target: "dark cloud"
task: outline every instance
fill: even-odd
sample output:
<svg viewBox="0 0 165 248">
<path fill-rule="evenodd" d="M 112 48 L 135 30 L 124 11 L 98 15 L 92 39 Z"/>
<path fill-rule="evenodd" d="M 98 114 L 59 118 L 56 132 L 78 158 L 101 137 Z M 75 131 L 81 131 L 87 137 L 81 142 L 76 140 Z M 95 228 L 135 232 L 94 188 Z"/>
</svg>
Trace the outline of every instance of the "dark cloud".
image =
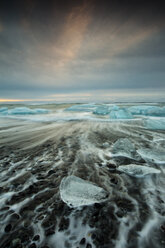
<svg viewBox="0 0 165 248">
<path fill-rule="evenodd" d="M 29 95 L 48 95 L 54 92 L 73 92 L 89 90 L 116 89 L 141 89 L 158 88 L 161 92 L 165 86 L 165 24 L 164 5 L 159 1 L 143 1 L 139 0 L 125 1 L 98 1 L 94 0 L 70 1 L 41 1 L 37 0 L 13 1 L 8 1 L 0 2 L 0 99 L 7 95 L 19 97 L 19 93 Z"/>
</svg>

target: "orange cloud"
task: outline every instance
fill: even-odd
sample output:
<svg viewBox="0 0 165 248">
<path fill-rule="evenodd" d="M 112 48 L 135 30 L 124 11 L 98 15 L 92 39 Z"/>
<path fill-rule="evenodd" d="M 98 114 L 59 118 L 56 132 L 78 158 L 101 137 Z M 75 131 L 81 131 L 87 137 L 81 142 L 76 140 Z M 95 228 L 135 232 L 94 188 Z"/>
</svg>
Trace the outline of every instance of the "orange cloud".
<svg viewBox="0 0 165 248">
<path fill-rule="evenodd" d="M 0 99 L 0 102 L 21 102 L 26 100 L 20 99 Z"/>
<path fill-rule="evenodd" d="M 58 48 L 58 52 L 61 58 L 59 59 L 58 63 L 59 67 L 62 67 L 71 60 L 75 59 L 81 47 L 84 36 L 87 30 L 87 28 L 91 18 L 90 13 L 91 12 L 89 4 L 88 3 L 84 1 L 85 2 L 81 5 L 77 7 L 73 7 L 66 17 L 64 26 L 60 37 L 56 45 Z"/>
</svg>

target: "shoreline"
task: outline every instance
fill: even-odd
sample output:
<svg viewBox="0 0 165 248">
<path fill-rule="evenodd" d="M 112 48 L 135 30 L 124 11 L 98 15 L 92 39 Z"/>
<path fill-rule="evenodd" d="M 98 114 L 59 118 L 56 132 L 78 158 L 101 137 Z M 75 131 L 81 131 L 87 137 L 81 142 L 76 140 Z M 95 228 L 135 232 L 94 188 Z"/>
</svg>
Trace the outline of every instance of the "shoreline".
<svg viewBox="0 0 165 248">
<path fill-rule="evenodd" d="M 77 122 L 55 123 L 38 123 L 14 120 L 1 119 L 0 144 L 1 153 L 0 158 L 0 200 L 1 225 L 0 244 L 1 248 L 35 248 L 39 248 L 90 247 L 95 248 L 112 247 L 116 248 L 132 246 L 136 248 L 149 247 L 162 247 L 165 241 L 164 231 L 165 219 L 163 211 L 164 201 L 164 184 L 165 170 L 163 166 L 152 160 L 137 156 L 138 149 L 148 149 L 154 155 L 155 144 L 160 151 L 165 145 L 165 133 L 161 131 L 149 131 L 136 126 L 118 123 Z M 106 201 L 76 208 L 72 208 L 62 201 L 59 191 L 62 178 L 73 175 L 104 189 L 109 195 Z M 117 170 L 120 165 L 127 165 L 132 163 L 136 165 L 147 166 L 160 170 L 161 174 L 152 174 L 139 178 L 133 177 Z M 124 148 L 120 147 L 127 154 L 123 155 L 119 154 L 112 156 L 114 146 L 117 146 L 120 140 L 125 143 Z M 133 145 L 133 152 L 128 148 L 129 144 Z"/>
</svg>

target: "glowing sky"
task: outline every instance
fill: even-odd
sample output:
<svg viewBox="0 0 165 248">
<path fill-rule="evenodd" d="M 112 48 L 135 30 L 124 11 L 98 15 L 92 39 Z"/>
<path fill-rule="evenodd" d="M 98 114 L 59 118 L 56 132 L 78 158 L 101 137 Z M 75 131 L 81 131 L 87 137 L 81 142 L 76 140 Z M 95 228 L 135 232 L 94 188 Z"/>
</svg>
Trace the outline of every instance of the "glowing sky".
<svg viewBox="0 0 165 248">
<path fill-rule="evenodd" d="M 165 9 L 160 1 L 143 1 L 139 0 L 125 1 L 99 1 L 91 0 L 81 1 L 77 0 L 67 1 L 41 1 L 37 0 L 13 1 L 1 1 L 0 12 L 0 99 L 40 99 L 47 100 L 70 101 L 74 98 L 74 101 L 121 100 L 163 100 L 165 95 Z"/>
</svg>

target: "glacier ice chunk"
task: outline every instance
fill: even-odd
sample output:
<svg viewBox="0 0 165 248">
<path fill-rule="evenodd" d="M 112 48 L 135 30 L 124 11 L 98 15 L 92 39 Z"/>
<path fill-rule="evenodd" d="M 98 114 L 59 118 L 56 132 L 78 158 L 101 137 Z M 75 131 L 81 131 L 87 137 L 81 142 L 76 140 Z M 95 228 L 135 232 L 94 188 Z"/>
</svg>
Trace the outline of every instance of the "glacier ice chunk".
<svg viewBox="0 0 165 248">
<path fill-rule="evenodd" d="M 112 151 L 112 157 L 121 156 L 137 160 L 141 159 L 140 158 L 137 153 L 134 145 L 129 139 L 125 138 L 121 138 L 119 139 L 113 144 Z"/>
<path fill-rule="evenodd" d="M 111 110 L 110 115 L 109 115 L 111 119 L 133 119 L 134 117 L 133 116 L 127 109 L 121 108 L 122 109 L 115 110 Z"/>
<path fill-rule="evenodd" d="M 48 110 L 46 109 L 36 109 L 38 108 L 34 109 L 31 109 L 27 107 L 16 107 L 18 108 L 10 109 L 8 111 L 8 115 L 26 115 L 41 114 L 45 114 L 51 111 Z"/>
<path fill-rule="evenodd" d="M 100 106 L 96 108 L 93 112 L 93 114 L 100 115 L 106 115 L 110 113 L 110 110 L 108 106 Z"/>
<path fill-rule="evenodd" d="M 162 118 L 148 119 L 144 120 L 144 124 L 147 129 L 158 130 L 165 130 L 165 118 L 161 117 Z"/>
<path fill-rule="evenodd" d="M 8 108 L 7 107 L 3 107 L 1 108 L 0 109 L 0 113 L 2 113 L 8 111 Z"/>
<path fill-rule="evenodd" d="M 82 179 L 78 177 L 71 175 L 72 176 L 68 176 L 62 179 L 60 186 L 60 194 L 61 198 L 68 206 L 73 207 L 77 207 L 85 205 L 91 205 L 91 204 L 100 202 L 104 201 L 107 197 L 108 195 L 106 191 L 100 187 L 97 186 L 88 181 Z"/>
<path fill-rule="evenodd" d="M 145 160 L 153 163 L 160 164 L 165 164 L 165 153 L 163 148 L 162 151 L 159 147 L 159 149 L 154 149 L 144 148 L 142 149 L 138 149 L 138 151 L 137 151 L 140 156 Z"/>
<path fill-rule="evenodd" d="M 137 178 L 141 178 L 147 175 L 152 174 L 157 174 L 161 172 L 160 170 L 146 166 L 142 165 L 132 164 L 128 164 L 130 165 L 123 165 L 118 167 L 117 170 L 121 172 L 123 172 L 129 175 Z"/>
<path fill-rule="evenodd" d="M 142 105 L 138 106 L 133 106 L 127 109 L 134 115 L 139 115 L 154 116 L 165 116 L 165 107 L 151 106 Z"/>
<path fill-rule="evenodd" d="M 109 110 L 110 108 L 110 112 L 112 110 L 119 110 L 120 109 L 119 106 L 115 105 L 111 106 L 110 106 Z"/>
</svg>

